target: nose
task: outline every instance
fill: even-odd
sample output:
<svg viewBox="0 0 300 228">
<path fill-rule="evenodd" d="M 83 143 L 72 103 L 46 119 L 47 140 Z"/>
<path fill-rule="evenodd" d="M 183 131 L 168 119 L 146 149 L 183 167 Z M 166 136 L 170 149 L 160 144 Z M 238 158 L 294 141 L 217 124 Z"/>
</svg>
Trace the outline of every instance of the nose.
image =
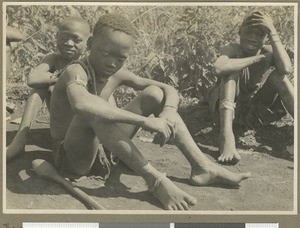
<svg viewBox="0 0 300 228">
<path fill-rule="evenodd" d="M 116 60 L 113 58 L 108 58 L 106 64 L 108 67 L 112 68 L 116 68 L 117 66 Z"/>
<path fill-rule="evenodd" d="M 74 46 L 74 41 L 73 43 L 72 39 L 69 39 L 65 41 L 64 45 L 70 46 Z"/>
</svg>

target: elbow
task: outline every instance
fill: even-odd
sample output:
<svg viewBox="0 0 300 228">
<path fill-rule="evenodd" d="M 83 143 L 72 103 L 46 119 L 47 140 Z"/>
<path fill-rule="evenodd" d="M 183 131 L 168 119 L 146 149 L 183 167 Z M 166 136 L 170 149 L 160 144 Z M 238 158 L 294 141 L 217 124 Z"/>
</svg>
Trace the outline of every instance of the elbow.
<svg viewBox="0 0 300 228">
<path fill-rule="evenodd" d="M 79 115 L 85 112 L 83 111 L 86 109 L 84 103 L 80 102 L 75 102 L 77 103 L 71 103 L 71 108 L 73 112 L 79 114 Z"/>
<path fill-rule="evenodd" d="M 39 85 L 39 83 L 37 82 L 38 81 L 34 79 L 36 78 L 30 75 L 29 76 L 27 80 L 27 85 L 32 88 L 36 88 L 34 89 L 40 88 Z"/>
<path fill-rule="evenodd" d="M 27 85 L 32 88 L 36 88 L 37 87 L 36 82 L 29 77 L 27 81 Z"/>
<path fill-rule="evenodd" d="M 215 74 L 217 77 L 221 76 L 222 71 L 218 68 L 215 68 L 214 70 Z"/>
<path fill-rule="evenodd" d="M 222 76 L 224 73 L 223 69 L 218 65 L 215 65 L 214 70 L 215 75 L 218 77 Z"/>
<path fill-rule="evenodd" d="M 289 64 L 284 66 L 283 66 L 279 72 L 280 75 L 285 75 L 289 74 L 293 72 L 293 69 L 291 65 Z"/>
<path fill-rule="evenodd" d="M 286 66 L 284 70 L 285 74 L 289 74 L 293 72 L 293 68 L 292 68 L 291 64 L 290 64 Z"/>
</svg>

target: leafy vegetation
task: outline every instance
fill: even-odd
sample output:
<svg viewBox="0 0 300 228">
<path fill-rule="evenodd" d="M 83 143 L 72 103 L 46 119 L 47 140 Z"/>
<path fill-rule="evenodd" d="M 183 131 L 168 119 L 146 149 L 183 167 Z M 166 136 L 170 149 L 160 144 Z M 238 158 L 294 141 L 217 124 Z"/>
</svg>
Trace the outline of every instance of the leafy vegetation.
<svg viewBox="0 0 300 228">
<path fill-rule="evenodd" d="M 220 47 L 229 42 L 235 42 L 239 40 L 238 31 L 239 27 L 245 15 L 254 10 L 261 10 L 270 14 L 281 38 L 293 61 L 294 39 L 294 8 L 290 6 L 198 6 L 116 6 L 86 6 L 78 5 L 74 6 L 56 5 L 50 6 L 36 5 L 12 6 L 6 8 L 8 24 L 17 28 L 25 34 L 26 40 L 15 49 L 12 58 L 12 71 L 8 78 L 9 82 L 26 84 L 26 77 L 33 67 L 37 65 L 45 55 L 56 50 L 55 40 L 57 31 L 56 24 L 66 16 L 80 16 L 85 19 L 93 26 L 101 15 L 110 12 L 125 15 L 131 20 L 140 32 L 140 38 L 136 40 L 136 44 L 133 53 L 126 63 L 126 67 L 142 77 L 152 78 L 172 85 L 178 89 L 184 96 L 201 98 L 205 94 L 205 90 L 216 81 L 213 70 L 213 65 L 219 53 Z M 123 89 L 119 93 L 127 93 L 131 96 L 135 91 Z"/>
</svg>

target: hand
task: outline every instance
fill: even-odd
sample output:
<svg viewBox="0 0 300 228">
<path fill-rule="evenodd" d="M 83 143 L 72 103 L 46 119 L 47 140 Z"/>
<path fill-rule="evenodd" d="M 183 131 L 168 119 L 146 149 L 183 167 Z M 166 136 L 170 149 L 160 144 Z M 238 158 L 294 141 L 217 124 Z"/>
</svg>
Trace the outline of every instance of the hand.
<svg viewBox="0 0 300 228">
<path fill-rule="evenodd" d="M 49 77 L 52 78 L 59 78 L 59 77 L 64 69 L 62 70 L 57 70 Z"/>
<path fill-rule="evenodd" d="M 142 125 L 141 127 L 146 130 L 157 132 L 160 136 L 161 139 L 160 146 L 163 146 L 169 139 L 172 134 L 174 134 L 175 131 L 174 126 L 171 122 L 165 119 L 161 118 L 146 118 L 146 119 Z"/>
<path fill-rule="evenodd" d="M 259 11 L 257 11 L 252 14 L 252 15 L 248 17 L 246 22 L 244 22 L 244 24 L 245 26 L 250 27 L 256 26 L 262 29 L 265 33 L 269 35 L 273 33 L 276 33 L 276 30 L 273 24 L 273 20 L 272 19 L 267 13 L 263 13 Z"/>
<path fill-rule="evenodd" d="M 161 113 L 160 113 L 159 117 L 164 119 L 170 122 L 174 127 L 174 131 L 173 131 L 171 136 L 173 137 L 171 138 L 175 138 L 176 137 L 177 129 L 177 119 L 178 117 L 177 110 L 172 107 L 165 107 Z"/>
</svg>

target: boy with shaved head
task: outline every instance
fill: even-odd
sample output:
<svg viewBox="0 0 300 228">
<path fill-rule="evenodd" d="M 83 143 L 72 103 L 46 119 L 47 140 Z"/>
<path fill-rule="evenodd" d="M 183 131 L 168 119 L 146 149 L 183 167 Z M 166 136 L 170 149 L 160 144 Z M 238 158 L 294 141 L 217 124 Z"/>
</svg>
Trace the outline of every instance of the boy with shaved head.
<svg viewBox="0 0 300 228">
<path fill-rule="evenodd" d="M 180 189 L 164 174 L 155 169 L 144 157 L 131 140 L 139 128 L 156 132 L 161 136 L 161 145 L 165 144 L 170 138 L 174 138 L 177 146 L 191 164 L 190 182 L 194 185 L 199 186 L 219 183 L 224 184 L 235 185 L 249 177 L 249 173 L 234 174 L 212 162 L 202 153 L 193 140 L 177 111 L 179 99 L 176 90 L 170 86 L 153 80 L 142 78 L 122 68 L 131 51 L 137 32 L 133 24 L 121 15 L 106 14 L 99 19 L 93 31 L 93 35 L 88 42 L 90 53 L 86 58 L 68 66 L 57 82 L 53 92 L 50 107 L 51 114 L 50 127 L 51 134 L 54 144 L 55 166 L 59 169 L 65 169 L 77 175 L 84 175 L 89 172 L 95 160 L 100 142 L 138 174 L 142 176 L 148 186 L 151 193 L 161 202 L 165 209 L 172 210 L 187 210 L 196 203 L 196 199 Z M 114 105 L 113 94 L 117 87 L 122 85 L 126 85 L 143 91 L 122 110 Z M 147 116 L 154 114 L 154 119 Z"/>
<path fill-rule="evenodd" d="M 33 88 L 29 97 L 23 116 L 22 121 L 17 134 L 10 145 L 7 147 L 6 156 L 7 161 L 20 154 L 24 151 L 30 129 L 33 122 L 39 109 L 45 100 L 48 108 L 51 95 L 54 86 L 63 70 L 73 61 L 78 59 L 85 50 L 87 41 L 90 35 L 90 27 L 88 23 L 81 18 L 75 17 L 68 17 L 61 22 L 58 27 L 57 42 L 57 46 L 58 52 L 47 55 L 37 67 L 33 69 L 33 70 L 28 77 L 28 85 Z"/>
<path fill-rule="evenodd" d="M 210 91 L 209 96 L 210 107 L 214 121 L 220 121 L 220 128 L 219 143 L 220 157 L 217 159 L 221 162 L 238 162 L 240 158 L 235 146 L 235 140 L 232 128 L 234 116 L 236 121 L 252 128 L 255 123 L 262 124 L 267 124 L 279 119 L 284 115 L 286 109 L 292 117 L 294 114 L 294 91 L 293 86 L 286 75 L 291 72 L 291 61 L 277 33 L 270 16 L 257 10 L 244 19 L 239 32 L 240 38 L 240 43 L 231 43 L 221 49 L 221 56 L 215 61 L 215 70 L 218 77 L 218 84 Z M 271 44 L 265 45 L 267 38 Z"/>
</svg>

